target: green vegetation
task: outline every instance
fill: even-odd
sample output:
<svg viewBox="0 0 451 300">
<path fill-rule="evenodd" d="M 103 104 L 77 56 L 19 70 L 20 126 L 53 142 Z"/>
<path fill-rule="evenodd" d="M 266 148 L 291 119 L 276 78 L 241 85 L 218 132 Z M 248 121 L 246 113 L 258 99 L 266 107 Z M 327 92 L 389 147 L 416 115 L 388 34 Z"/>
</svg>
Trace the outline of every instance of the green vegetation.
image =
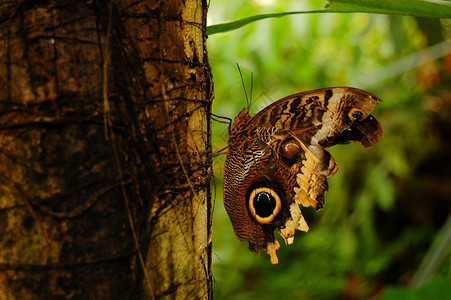
<svg viewBox="0 0 451 300">
<path fill-rule="evenodd" d="M 316 10 L 295 11 L 276 13 L 270 13 L 255 15 L 235 21 L 208 26 L 207 31 L 208 35 L 234 30 L 253 22 L 265 19 L 282 17 L 290 15 L 318 13 L 353 13 L 357 12 L 374 13 L 398 15 L 412 15 L 422 17 L 451 17 L 451 2 L 445 2 L 439 3 L 420 0 L 400 0 L 396 1 L 386 0 L 347 0 L 342 0 L 336 1 L 330 0 L 328 5 L 324 9 Z"/>
<path fill-rule="evenodd" d="M 331 179 L 324 209 L 316 214 L 312 208 L 302 209 L 310 227 L 310 233 L 297 233 L 293 245 L 287 246 L 280 240 L 279 265 L 271 265 L 264 252 L 259 259 L 247 249 L 247 245 L 236 238 L 222 204 L 222 178 L 224 155 L 213 158 L 216 190 L 213 226 L 213 269 L 216 299 L 364 299 L 381 295 L 381 299 L 401 299 L 402 293 L 407 293 L 410 299 L 422 299 L 425 294 L 450 295 L 451 272 L 448 240 L 437 237 L 440 232 L 444 236 L 450 233 L 441 230 L 450 212 L 451 184 L 451 65 L 451 29 L 451 19 L 360 13 L 321 14 L 294 15 L 252 22 L 237 30 L 212 35 L 207 42 L 215 87 L 214 114 L 233 118 L 247 104 L 236 65 L 240 64 L 249 92 L 250 72 L 254 74 L 252 113 L 287 95 L 302 91 L 333 86 L 350 86 L 366 89 L 384 100 L 373 113 L 383 126 L 385 134 L 380 143 L 369 149 L 354 144 L 338 146 L 329 149 L 339 165 L 339 172 Z M 321 1 L 235 1 L 213 0 L 210 5 L 209 24 L 225 23 L 254 16 L 288 12 L 301 12 L 324 9 Z M 422 5 L 437 4 L 443 7 L 432 12 L 447 16 L 450 12 L 446 1 L 362 1 L 330 1 L 331 9 L 350 9 L 386 13 L 389 8 L 410 16 Z M 439 266 L 427 275 L 435 277 L 424 288 L 420 287 L 428 278 L 417 274 L 425 269 L 419 267 L 435 240 L 448 241 L 439 245 L 447 250 L 434 256 Z M 213 122 L 214 152 L 227 146 L 227 125 Z M 391 2 L 409 6 L 375 8 L 368 4 L 383 4 Z M 416 288 L 408 288 L 414 278 L 423 278 Z"/>
</svg>

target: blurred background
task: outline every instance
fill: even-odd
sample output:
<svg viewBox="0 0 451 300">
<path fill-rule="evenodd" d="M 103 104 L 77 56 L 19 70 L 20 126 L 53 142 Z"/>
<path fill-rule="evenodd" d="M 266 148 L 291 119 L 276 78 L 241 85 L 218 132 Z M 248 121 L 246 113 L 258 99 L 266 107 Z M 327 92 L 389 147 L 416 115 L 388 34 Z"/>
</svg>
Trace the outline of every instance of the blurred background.
<svg viewBox="0 0 451 300">
<path fill-rule="evenodd" d="M 302 91 L 335 86 L 351 86 L 367 90 L 384 100 L 373 113 L 383 126 L 384 136 L 378 144 L 367 150 L 358 144 L 340 145 L 328 149 L 339 165 L 339 172 L 329 180 L 330 186 L 324 209 L 316 213 L 312 208 L 302 208 L 311 230 L 307 233 L 297 232 L 293 245 L 287 246 L 280 240 L 279 265 L 271 265 L 269 258 L 262 250 L 260 259 L 248 250 L 248 245 L 236 238 L 222 202 L 222 180 L 225 155 L 214 157 L 213 269 L 216 299 L 364 299 L 379 296 L 389 287 L 419 285 L 431 276 L 444 284 L 451 283 L 451 262 L 448 245 L 441 243 L 451 232 L 445 225 L 451 206 L 451 43 L 446 43 L 451 37 L 451 19 L 355 14 L 321 14 L 299 15 L 259 21 L 234 31 L 210 36 L 208 40 L 209 61 L 212 67 L 215 94 L 213 113 L 233 119 L 247 104 L 236 63 L 240 64 L 248 93 L 250 88 L 250 72 L 254 75 L 251 115 L 281 97 Z M 208 25 L 227 22 L 263 13 L 321 9 L 324 3 L 315 0 L 293 1 L 260 0 L 248 1 L 213 0 L 210 4 Z M 227 145 L 227 125 L 213 121 L 213 151 L 218 151 Z M 435 251 L 443 246 L 445 251 Z M 426 263 L 420 264 L 427 255 Z"/>
</svg>

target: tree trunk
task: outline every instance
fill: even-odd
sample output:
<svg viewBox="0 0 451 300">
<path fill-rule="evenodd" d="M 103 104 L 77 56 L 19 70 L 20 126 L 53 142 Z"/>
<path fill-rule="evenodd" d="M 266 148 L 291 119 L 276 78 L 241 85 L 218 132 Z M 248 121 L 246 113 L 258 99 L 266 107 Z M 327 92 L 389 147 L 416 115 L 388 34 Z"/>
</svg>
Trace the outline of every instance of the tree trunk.
<svg viewBox="0 0 451 300">
<path fill-rule="evenodd" d="M 207 3 L 201 0 L 97 1 L 6 1 L 0 5 L 0 299 L 165 299 L 212 298 L 211 263 L 211 211 L 209 182 L 211 169 L 210 114 L 212 94 L 211 74 L 206 53 L 205 30 Z"/>
</svg>

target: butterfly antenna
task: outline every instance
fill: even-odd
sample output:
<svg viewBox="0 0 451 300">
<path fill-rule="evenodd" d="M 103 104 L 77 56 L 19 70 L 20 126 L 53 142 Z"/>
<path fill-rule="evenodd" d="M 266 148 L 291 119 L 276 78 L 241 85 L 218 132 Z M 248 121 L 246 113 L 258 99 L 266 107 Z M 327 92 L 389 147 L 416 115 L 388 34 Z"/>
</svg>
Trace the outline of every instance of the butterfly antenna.
<svg viewBox="0 0 451 300">
<path fill-rule="evenodd" d="M 238 63 L 236 63 L 241 79 L 241 81 L 244 92 L 247 104 L 247 110 L 249 113 L 250 105 L 249 100 L 247 94 L 244 81 L 243 76 Z"/>
<path fill-rule="evenodd" d="M 250 108 L 252 104 L 253 88 L 253 72 L 251 72 L 251 77 L 250 92 L 250 101 L 249 101 L 247 110 L 249 113 L 250 109 Z"/>
</svg>

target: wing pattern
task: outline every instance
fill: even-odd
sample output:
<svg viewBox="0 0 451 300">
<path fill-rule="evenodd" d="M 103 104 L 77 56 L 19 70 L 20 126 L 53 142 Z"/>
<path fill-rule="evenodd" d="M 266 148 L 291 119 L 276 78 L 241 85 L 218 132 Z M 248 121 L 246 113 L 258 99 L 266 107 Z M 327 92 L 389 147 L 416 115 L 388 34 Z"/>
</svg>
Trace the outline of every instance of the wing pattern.
<svg viewBox="0 0 451 300">
<path fill-rule="evenodd" d="M 250 250 L 257 254 L 262 247 L 271 257 L 271 263 L 277 263 L 276 250 L 280 247 L 273 233 L 278 232 L 289 245 L 293 242 L 295 230 L 308 231 L 308 226 L 299 207 L 311 206 L 318 210 L 324 206 L 324 196 L 328 189 L 327 179 L 339 171 L 335 161 L 324 148 L 339 144 L 359 142 L 366 148 L 378 142 L 378 138 L 383 136 L 381 125 L 370 113 L 381 100 L 375 96 L 359 89 L 340 87 L 309 91 L 289 96 L 275 102 L 252 117 L 243 109 L 236 118 L 229 134 L 229 147 L 225 162 L 224 183 L 224 204 L 233 226 L 236 236 L 243 241 L 248 241 Z"/>
</svg>

